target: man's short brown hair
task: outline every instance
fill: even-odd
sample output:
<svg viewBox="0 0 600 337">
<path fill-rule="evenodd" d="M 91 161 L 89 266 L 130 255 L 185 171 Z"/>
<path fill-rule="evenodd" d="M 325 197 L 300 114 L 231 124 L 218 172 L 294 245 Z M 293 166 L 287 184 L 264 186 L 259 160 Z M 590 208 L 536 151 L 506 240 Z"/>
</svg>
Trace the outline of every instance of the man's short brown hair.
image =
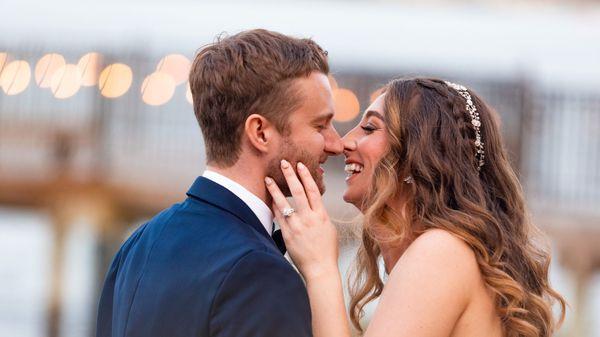
<svg viewBox="0 0 600 337">
<path fill-rule="evenodd" d="M 223 167 L 234 165 L 240 154 L 241 137 L 246 119 L 251 114 L 258 113 L 271 121 L 281 133 L 285 133 L 289 114 L 299 106 L 301 96 L 293 89 L 292 81 L 297 78 L 305 77 L 316 71 L 327 75 L 329 71 L 326 52 L 313 40 L 294 38 L 282 34 L 261 29 L 242 32 L 229 37 L 218 38 L 216 42 L 201 49 L 195 58 L 190 72 L 189 81 L 193 99 L 194 111 L 205 140 L 207 162 Z"/>
</svg>

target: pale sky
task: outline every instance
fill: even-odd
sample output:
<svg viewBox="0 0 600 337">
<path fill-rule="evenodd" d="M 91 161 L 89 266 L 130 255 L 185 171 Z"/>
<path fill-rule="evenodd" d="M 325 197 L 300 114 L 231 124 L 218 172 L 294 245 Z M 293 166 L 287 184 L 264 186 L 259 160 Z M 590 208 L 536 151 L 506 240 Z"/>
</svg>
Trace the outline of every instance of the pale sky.
<svg viewBox="0 0 600 337">
<path fill-rule="evenodd" d="M 160 54 L 181 52 L 191 56 L 198 47 L 211 41 L 220 32 L 234 33 L 245 29 L 262 27 L 298 36 L 311 36 L 330 52 L 332 64 L 339 69 L 352 69 L 389 72 L 413 68 L 444 72 L 476 74 L 501 77 L 524 74 L 537 82 L 563 86 L 600 86 L 600 8 L 520 6 L 444 5 L 402 5 L 397 3 L 358 1 L 347 2 L 285 1 L 234 2 L 162 1 L 123 1 L 111 0 L 101 2 L 65 0 L 53 1 L 14 1 L 0 0 L 3 15 L 0 21 L 0 49 L 27 48 L 61 51 L 67 49 L 133 49 Z"/>
</svg>

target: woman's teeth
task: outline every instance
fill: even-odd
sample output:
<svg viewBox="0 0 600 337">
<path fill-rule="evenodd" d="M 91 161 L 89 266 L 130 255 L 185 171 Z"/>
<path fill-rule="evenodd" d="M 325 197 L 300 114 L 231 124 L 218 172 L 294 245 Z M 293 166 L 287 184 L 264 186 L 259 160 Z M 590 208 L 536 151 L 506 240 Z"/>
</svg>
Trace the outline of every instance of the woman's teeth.
<svg viewBox="0 0 600 337">
<path fill-rule="evenodd" d="M 363 168 L 363 166 L 359 164 L 353 163 L 349 164 L 346 164 L 344 169 L 346 173 L 347 173 L 350 175 L 362 172 Z"/>
</svg>

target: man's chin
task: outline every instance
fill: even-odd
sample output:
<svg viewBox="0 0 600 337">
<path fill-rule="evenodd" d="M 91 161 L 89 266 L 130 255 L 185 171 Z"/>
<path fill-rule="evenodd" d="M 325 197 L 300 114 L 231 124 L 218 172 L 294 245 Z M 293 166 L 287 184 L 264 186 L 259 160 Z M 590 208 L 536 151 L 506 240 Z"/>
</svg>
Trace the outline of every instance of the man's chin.
<svg viewBox="0 0 600 337">
<path fill-rule="evenodd" d="M 326 188 L 326 187 L 324 183 L 324 178 L 320 168 L 316 169 L 318 170 L 313 170 L 311 173 L 312 176 L 314 181 L 318 188 L 321 195 L 325 194 Z"/>
<path fill-rule="evenodd" d="M 317 183 L 317 185 L 319 189 L 320 194 L 323 195 L 326 191 L 326 187 L 322 179 L 321 181 Z"/>
</svg>

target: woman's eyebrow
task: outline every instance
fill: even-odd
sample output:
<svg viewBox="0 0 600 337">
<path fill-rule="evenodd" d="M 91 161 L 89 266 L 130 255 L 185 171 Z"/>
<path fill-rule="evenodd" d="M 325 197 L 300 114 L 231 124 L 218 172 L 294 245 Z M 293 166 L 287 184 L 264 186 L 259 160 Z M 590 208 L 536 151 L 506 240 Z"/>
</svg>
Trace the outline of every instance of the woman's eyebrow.
<svg viewBox="0 0 600 337">
<path fill-rule="evenodd" d="M 373 110 L 369 110 L 365 112 L 364 118 L 367 118 L 373 116 L 378 118 L 383 121 L 385 121 L 384 117 L 378 112 Z"/>
</svg>

